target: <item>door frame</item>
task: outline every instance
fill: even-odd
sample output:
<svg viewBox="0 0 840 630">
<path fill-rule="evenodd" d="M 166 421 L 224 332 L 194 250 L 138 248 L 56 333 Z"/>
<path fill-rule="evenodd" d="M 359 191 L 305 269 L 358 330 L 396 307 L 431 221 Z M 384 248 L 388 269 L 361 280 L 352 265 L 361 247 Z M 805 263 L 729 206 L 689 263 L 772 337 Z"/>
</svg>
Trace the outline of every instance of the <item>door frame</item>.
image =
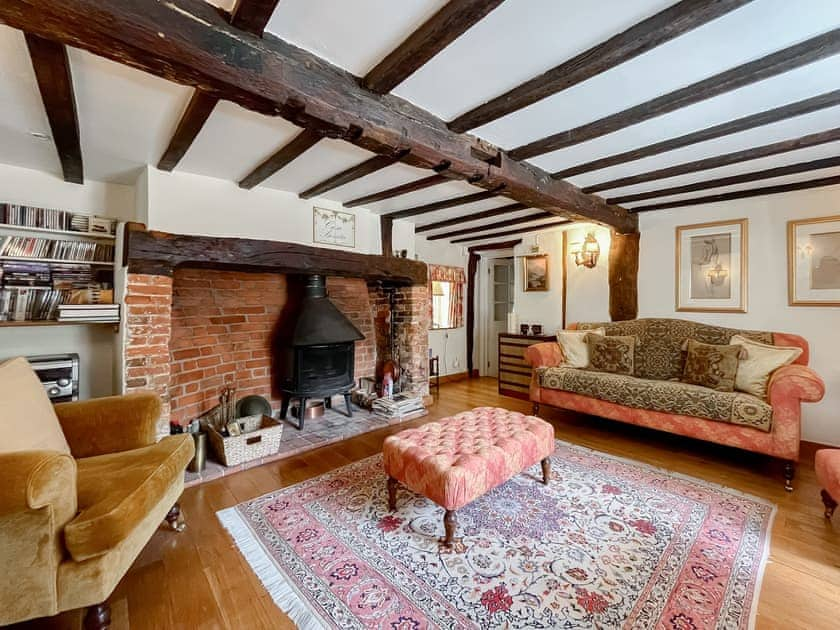
<svg viewBox="0 0 840 630">
<path fill-rule="evenodd" d="M 480 376 L 486 376 L 490 354 L 489 344 L 498 343 L 496 339 L 490 339 L 490 328 L 493 316 L 490 301 L 492 266 L 497 259 L 515 259 L 511 269 L 515 275 L 516 271 L 515 258 L 512 249 L 483 252 L 480 258 L 477 273 L 479 277 L 475 299 L 476 325 L 475 333 L 476 365 Z"/>
</svg>

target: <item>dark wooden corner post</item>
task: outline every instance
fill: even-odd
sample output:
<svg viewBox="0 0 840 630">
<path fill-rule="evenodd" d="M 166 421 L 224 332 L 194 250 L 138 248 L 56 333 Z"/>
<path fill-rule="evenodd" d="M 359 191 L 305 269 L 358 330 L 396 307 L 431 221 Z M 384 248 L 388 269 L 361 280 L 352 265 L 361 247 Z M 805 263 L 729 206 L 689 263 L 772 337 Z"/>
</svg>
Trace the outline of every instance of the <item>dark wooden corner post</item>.
<svg viewBox="0 0 840 630">
<path fill-rule="evenodd" d="M 393 256 L 393 218 L 382 214 L 380 217 L 380 224 L 382 255 L 388 257 Z"/>
<path fill-rule="evenodd" d="M 609 305 L 611 321 L 617 321 L 635 319 L 638 315 L 638 289 L 637 282 L 638 278 L 640 233 L 636 232 L 624 234 L 612 231 L 609 255 Z"/>
<path fill-rule="evenodd" d="M 473 360 L 474 344 L 475 318 L 475 304 L 474 306 L 475 295 L 476 273 L 480 256 L 477 252 L 469 251 L 467 270 L 466 323 L 466 358 L 468 375 L 469 379 L 474 377 L 474 364 Z"/>
</svg>

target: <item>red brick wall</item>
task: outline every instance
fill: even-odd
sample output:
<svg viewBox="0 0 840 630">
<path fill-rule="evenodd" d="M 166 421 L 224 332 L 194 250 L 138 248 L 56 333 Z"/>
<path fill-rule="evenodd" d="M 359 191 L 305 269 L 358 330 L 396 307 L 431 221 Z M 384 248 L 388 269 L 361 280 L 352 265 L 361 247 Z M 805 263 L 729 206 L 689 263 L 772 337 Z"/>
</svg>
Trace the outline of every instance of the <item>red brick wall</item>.
<svg viewBox="0 0 840 630">
<path fill-rule="evenodd" d="M 328 277 L 326 284 L 329 297 L 336 306 L 360 331 L 366 338 L 356 342 L 354 372 L 356 380 L 363 377 L 374 377 L 377 356 L 376 351 L 376 335 L 370 301 L 368 295 L 366 282 L 361 279 L 350 278 Z"/>
</svg>

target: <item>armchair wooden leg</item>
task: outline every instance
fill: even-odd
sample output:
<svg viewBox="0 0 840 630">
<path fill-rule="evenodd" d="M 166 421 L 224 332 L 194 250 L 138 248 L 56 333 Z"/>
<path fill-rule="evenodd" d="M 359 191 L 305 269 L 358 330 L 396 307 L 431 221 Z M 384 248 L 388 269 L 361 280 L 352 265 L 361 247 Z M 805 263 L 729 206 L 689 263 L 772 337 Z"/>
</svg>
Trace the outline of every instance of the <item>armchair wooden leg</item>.
<svg viewBox="0 0 840 630">
<path fill-rule="evenodd" d="M 551 464 L 550 458 L 544 458 L 541 462 L 542 471 L 543 477 L 543 484 L 548 485 L 550 480 Z"/>
<path fill-rule="evenodd" d="M 106 601 L 102 603 L 88 608 L 84 618 L 84 630 L 107 630 L 110 626 L 111 621 L 110 606 Z"/>
<path fill-rule="evenodd" d="M 785 483 L 784 487 L 787 492 L 793 492 L 793 487 L 792 483 L 795 473 L 795 467 L 793 461 L 786 461 L 784 465 L 784 475 Z"/>
<path fill-rule="evenodd" d="M 836 508 L 838 504 L 834 499 L 825 489 L 821 489 L 821 497 L 825 507 L 825 511 L 824 514 L 826 519 L 831 519 Z"/>
<path fill-rule="evenodd" d="M 166 515 L 165 519 L 171 529 L 177 532 L 181 532 L 185 529 L 186 525 L 182 517 L 181 511 L 179 503 L 176 502 Z"/>
</svg>

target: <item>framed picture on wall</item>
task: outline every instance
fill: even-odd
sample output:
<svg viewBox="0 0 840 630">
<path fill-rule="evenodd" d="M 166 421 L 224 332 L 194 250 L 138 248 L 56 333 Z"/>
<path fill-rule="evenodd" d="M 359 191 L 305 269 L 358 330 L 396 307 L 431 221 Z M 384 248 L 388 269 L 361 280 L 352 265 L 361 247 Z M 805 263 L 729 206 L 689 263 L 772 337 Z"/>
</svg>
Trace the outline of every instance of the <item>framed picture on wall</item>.
<svg viewBox="0 0 840 630">
<path fill-rule="evenodd" d="M 548 291 L 548 254 L 540 254 L 538 255 L 529 255 L 523 257 L 523 291 Z"/>
<path fill-rule="evenodd" d="M 788 275 L 789 305 L 794 306 L 840 306 L 840 216 L 788 221 Z"/>
<path fill-rule="evenodd" d="M 341 246 L 355 248 L 355 214 L 317 207 L 313 207 L 313 242 Z"/>
<path fill-rule="evenodd" d="M 748 219 L 732 220 L 676 227 L 676 311 L 721 312 L 747 312 Z"/>
</svg>

